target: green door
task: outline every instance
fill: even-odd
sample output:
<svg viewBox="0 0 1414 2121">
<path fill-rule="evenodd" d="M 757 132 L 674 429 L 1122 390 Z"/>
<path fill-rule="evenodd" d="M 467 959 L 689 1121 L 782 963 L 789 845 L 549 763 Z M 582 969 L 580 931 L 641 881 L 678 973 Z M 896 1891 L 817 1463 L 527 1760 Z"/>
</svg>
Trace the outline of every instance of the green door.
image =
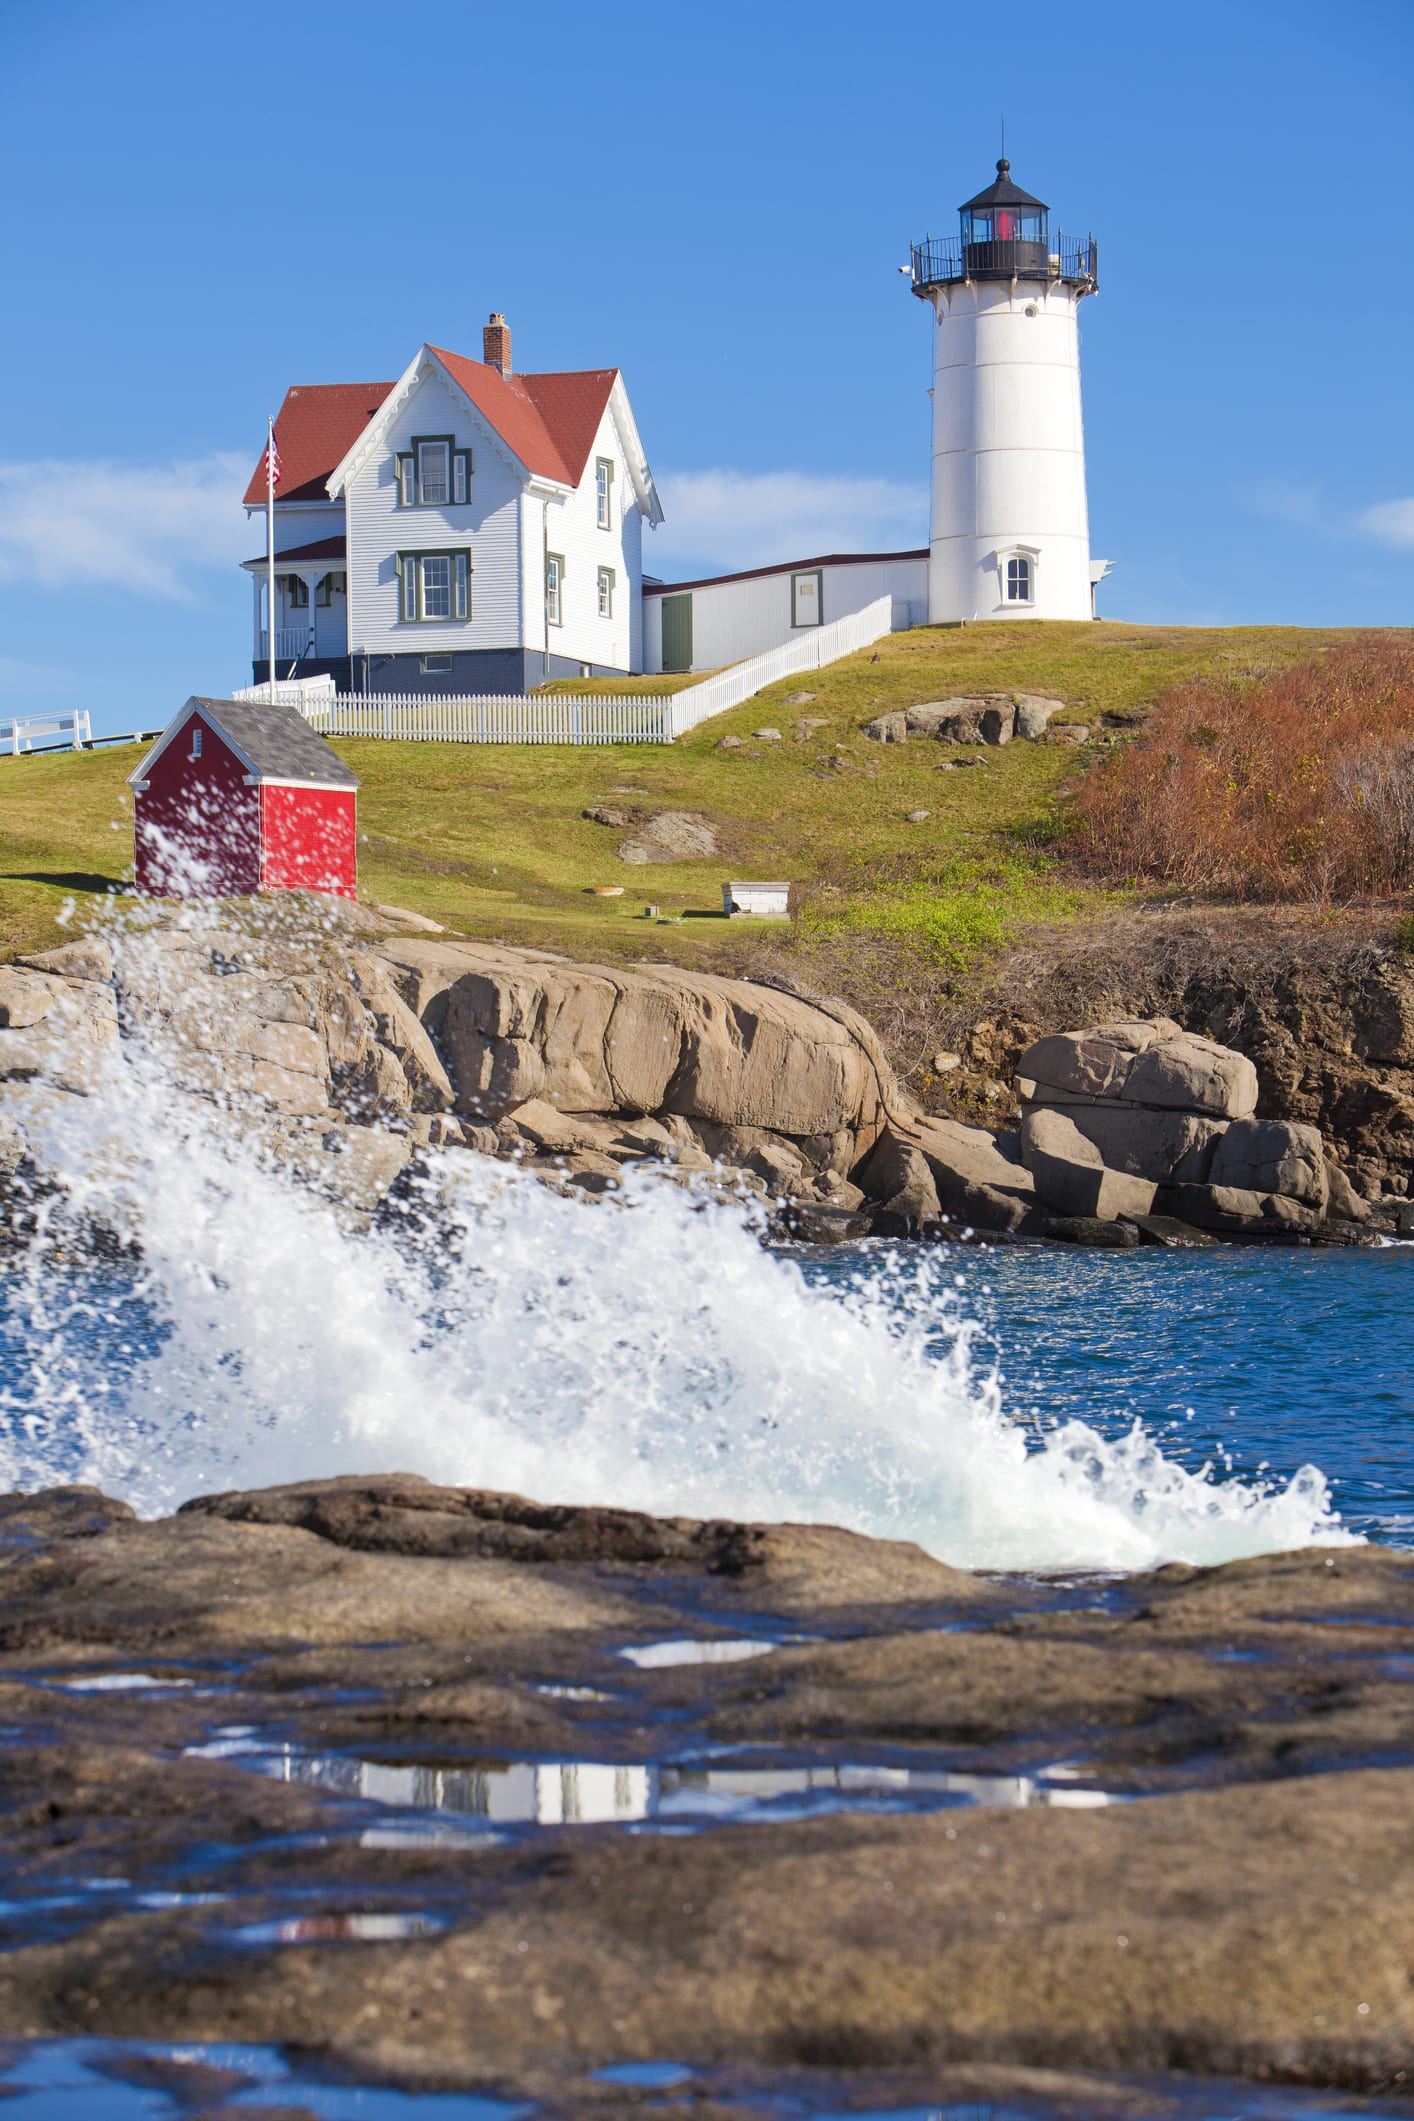
<svg viewBox="0 0 1414 2121">
<path fill-rule="evenodd" d="M 664 672 L 689 672 L 693 665 L 692 597 L 689 593 L 661 598 L 662 612 L 662 665 Z"/>
</svg>

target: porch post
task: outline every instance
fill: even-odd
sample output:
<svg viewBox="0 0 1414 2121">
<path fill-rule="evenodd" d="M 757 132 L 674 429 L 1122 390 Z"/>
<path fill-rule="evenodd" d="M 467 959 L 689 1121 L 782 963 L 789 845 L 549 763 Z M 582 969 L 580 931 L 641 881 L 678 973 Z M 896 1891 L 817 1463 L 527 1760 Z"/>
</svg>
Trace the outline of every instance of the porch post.
<svg viewBox="0 0 1414 2121">
<path fill-rule="evenodd" d="M 317 587 L 329 569 L 325 565 L 311 571 L 305 567 L 300 570 L 301 579 L 306 583 L 308 592 L 308 641 L 306 654 L 312 657 L 317 654 Z"/>
<path fill-rule="evenodd" d="M 252 571 L 251 576 L 253 591 L 253 661 L 258 663 L 261 658 L 261 609 L 262 581 L 259 572 Z"/>
</svg>

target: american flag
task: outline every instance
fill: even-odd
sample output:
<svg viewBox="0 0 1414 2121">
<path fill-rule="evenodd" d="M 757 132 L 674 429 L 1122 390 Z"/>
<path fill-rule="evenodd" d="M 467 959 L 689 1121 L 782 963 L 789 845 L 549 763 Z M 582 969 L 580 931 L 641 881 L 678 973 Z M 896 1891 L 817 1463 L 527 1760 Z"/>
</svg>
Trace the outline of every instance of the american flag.
<svg viewBox="0 0 1414 2121">
<path fill-rule="evenodd" d="M 269 483 L 276 487 L 280 484 L 281 478 L 280 460 L 272 429 L 268 443 L 267 452 Z"/>
</svg>

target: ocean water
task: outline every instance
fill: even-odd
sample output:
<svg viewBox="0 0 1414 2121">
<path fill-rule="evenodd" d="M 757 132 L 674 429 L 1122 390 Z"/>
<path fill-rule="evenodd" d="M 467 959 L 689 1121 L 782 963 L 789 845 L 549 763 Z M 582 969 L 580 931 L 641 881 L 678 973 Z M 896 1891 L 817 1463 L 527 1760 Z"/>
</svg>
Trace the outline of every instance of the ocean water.
<svg viewBox="0 0 1414 2121">
<path fill-rule="evenodd" d="M 1234 1245 L 1211 1251 L 1096 1251 L 1032 1243 L 955 1254 L 959 1299 L 979 1325 L 971 1360 L 997 1365 L 1003 1402 L 1015 1418 L 1043 1427 L 1076 1418 L 1115 1438 L 1139 1420 L 1170 1458 L 1255 1480 L 1289 1476 L 1304 1462 L 1322 1467 L 1343 1526 L 1371 1539 L 1414 1548 L 1414 1245 L 1338 1251 Z M 827 1286 L 851 1270 L 837 1255 L 823 1254 L 805 1268 L 810 1282 Z"/>
<path fill-rule="evenodd" d="M 951 1563 L 1006 1569 L 1137 1569 L 1171 1558 L 1208 1562 L 1316 1541 L 1414 1537 L 1414 1337 L 1408 1302 L 1414 1250 L 1090 1254 L 1036 1245 L 959 1248 L 870 1243 L 839 1253 L 769 1251 L 751 1214 L 637 1174 L 613 1204 L 563 1199 L 514 1169 L 454 1152 L 436 1156 L 393 1227 L 360 1230 L 299 1176 L 249 1108 L 182 1095 L 163 1052 L 126 1039 L 90 1096 L 55 1099 L 34 1122 L 45 1162 L 66 1174 L 68 1197 L 45 1204 L 34 1242 L 0 1262 L 0 1486 L 89 1479 L 154 1514 L 199 1491 L 387 1469 L 563 1500 L 707 1515 L 812 1519 L 915 1540 Z M 85 1217 L 130 1237 L 136 1257 L 94 1265 L 73 1241 Z"/>
</svg>

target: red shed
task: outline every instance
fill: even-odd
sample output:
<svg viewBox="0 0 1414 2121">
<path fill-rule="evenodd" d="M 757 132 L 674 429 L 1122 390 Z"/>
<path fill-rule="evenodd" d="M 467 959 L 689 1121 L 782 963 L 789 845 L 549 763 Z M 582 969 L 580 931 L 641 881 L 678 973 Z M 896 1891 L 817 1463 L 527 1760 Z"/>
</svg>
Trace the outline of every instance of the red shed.
<svg viewBox="0 0 1414 2121">
<path fill-rule="evenodd" d="M 295 709 L 263 703 L 191 697 L 130 778 L 135 804 L 136 888 L 140 895 L 181 897 L 248 896 L 264 890 L 293 889 L 356 896 L 356 776 Z"/>
</svg>

